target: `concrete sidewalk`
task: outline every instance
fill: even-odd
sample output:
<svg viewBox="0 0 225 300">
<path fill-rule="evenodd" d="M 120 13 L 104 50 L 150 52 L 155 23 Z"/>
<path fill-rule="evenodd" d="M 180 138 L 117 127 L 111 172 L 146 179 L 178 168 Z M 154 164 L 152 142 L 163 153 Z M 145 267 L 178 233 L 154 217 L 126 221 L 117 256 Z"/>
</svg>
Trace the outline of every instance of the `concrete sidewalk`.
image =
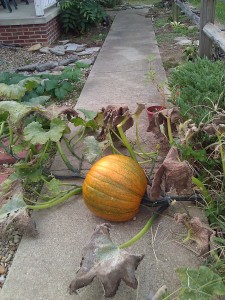
<svg viewBox="0 0 225 300">
<path fill-rule="evenodd" d="M 96 225 L 105 222 L 94 216 L 85 208 L 81 195 L 63 204 L 48 211 L 42 211 L 33 214 L 39 235 L 36 239 L 23 237 L 4 286 L 0 294 L 0 300 L 72 300 L 76 299 L 89 300 L 103 300 L 103 293 L 100 285 L 96 279 L 89 287 L 82 289 L 78 295 L 69 295 L 68 288 L 70 283 L 75 277 L 80 261 L 83 248 L 89 239 Z M 146 79 L 149 71 L 148 56 L 152 54 L 155 58 L 153 65 L 158 83 L 167 79 L 164 71 L 156 42 L 151 20 L 144 17 L 145 10 L 131 10 L 120 11 L 117 15 L 80 96 L 77 107 L 97 110 L 109 104 L 127 104 L 131 109 L 135 108 L 137 102 L 160 104 L 159 96 L 156 87 Z M 173 213 L 185 211 L 179 207 L 175 206 L 172 211 L 169 211 L 157 221 L 150 232 L 130 249 L 133 253 L 140 254 L 144 253 L 145 257 L 138 268 L 137 273 L 139 284 L 138 290 L 133 290 L 122 283 L 114 299 L 119 300 L 146 300 L 150 290 L 155 291 L 165 283 L 171 291 L 177 288 L 178 280 L 174 269 L 183 266 L 197 266 L 200 262 L 195 254 L 174 241 L 180 241 L 177 235 L 181 231 L 173 220 Z M 135 220 L 124 223 L 113 224 L 111 231 L 112 240 L 118 243 L 122 243 L 129 239 L 141 229 L 151 215 L 151 210 L 142 208 Z M 66 168 L 57 156 L 52 167 L 53 171 L 68 174 Z M 141 126 L 143 133 L 143 142 L 153 138 L 150 134 L 146 133 L 147 121 L 144 115 Z M 189 214 L 194 215 L 200 212 L 193 208 Z M 87 163 L 84 168 L 88 169 Z"/>
</svg>

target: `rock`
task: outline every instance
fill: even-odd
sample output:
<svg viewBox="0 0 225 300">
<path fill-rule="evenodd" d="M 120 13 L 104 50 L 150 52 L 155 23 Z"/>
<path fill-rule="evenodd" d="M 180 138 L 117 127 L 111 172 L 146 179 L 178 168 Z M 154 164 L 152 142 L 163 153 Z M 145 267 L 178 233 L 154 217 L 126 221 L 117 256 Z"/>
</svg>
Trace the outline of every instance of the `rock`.
<svg viewBox="0 0 225 300">
<path fill-rule="evenodd" d="M 79 44 L 76 50 L 76 52 L 80 52 L 85 50 L 87 45 L 85 44 L 81 44 L 80 46 Z"/>
<path fill-rule="evenodd" d="M 52 70 L 51 75 L 57 75 L 57 76 L 62 74 L 62 72 L 60 71 L 53 71 Z"/>
<path fill-rule="evenodd" d="M 43 64 L 39 64 L 36 68 L 37 71 L 40 72 L 41 72 L 55 68 L 57 65 L 58 67 L 58 63 L 56 62 L 50 61 L 48 62 Z"/>
<path fill-rule="evenodd" d="M 19 67 L 15 70 L 18 71 L 20 72 L 21 70 L 21 72 L 26 71 L 34 71 L 38 65 L 38 63 L 34 64 L 26 65 L 25 66 Z"/>
<path fill-rule="evenodd" d="M 197 28 L 197 26 L 193 25 L 192 25 L 188 27 L 188 31 L 189 29 L 190 31 L 193 30 Z"/>
<path fill-rule="evenodd" d="M 78 60 L 78 56 L 76 55 L 72 56 L 71 57 L 60 61 L 58 65 L 61 66 L 66 66 L 77 61 Z"/>
<path fill-rule="evenodd" d="M 65 53 L 65 46 L 61 45 L 63 46 L 56 46 L 52 48 L 49 48 L 51 53 L 52 53 L 58 56 L 63 56 Z"/>
<path fill-rule="evenodd" d="M 174 41 L 180 41 L 184 39 L 188 39 L 184 36 L 180 36 L 182 37 L 176 37 L 175 36 Z"/>
<path fill-rule="evenodd" d="M 88 65 L 92 65 L 94 61 L 95 60 L 91 59 L 85 58 L 86 59 L 81 59 L 76 62 L 78 63 L 87 64 Z"/>
<path fill-rule="evenodd" d="M 87 49 L 81 52 L 80 52 L 76 54 L 80 56 L 85 55 L 90 55 L 94 53 L 99 52 L 99 50 L 102 48 L 100 47 L 90 47 L 92 48 L 87 48 Z"/>
<path fill-rule="evenodd" d="M 49 54 L 50 52 L 50 48 L 48 47 L 43 47 L 38 51 L 45 54 Z"/>
<path fill-rule="evenodd" d="M 20 236 L 19 235 L 15 235 L 13 241 L 15 244 L 19 243 L 20 241 Z"/>
<path fill-rule="evenodd" d="M 65 51 L 68 52 L 75 52 L 78 46 L 78 44 L 74 43 L 68 43 L 67 45 L 66 43 L 66 47 Z"/>
<path fill-rule="evenodd" d="M 61 43 L 59 44 L 65 45 L 69 43 L 71 41 L 69 40 L 62 40 L 57 42 Z"/>
<path fill-rule="evenodd" d="M 13 255 L 11 254 L 10 254 L 3 260 L 5 264 L 6 263 L 7 263 L 12 259 Z"/>
<path fill-rule="evenodd" d="M 29 49 L 28 47 L 28 51 L 36 51 L 42 48 L 42 46 L 39 42 L 38 44 L 32 45 Z"/>
<path fill-rule="evenodd" d="M 0 275 L 2 275 L 6 273 L 6 270 L 4 266 L 0 265 Z"/>
<path fill-rule="evenodd" d="M 178 45 L 185 46 L 187 45 L 191 45 L 192 44 L 192 40 L 185 38 L 187 39 L 183 39 L 175 43 Z"/>
<path fill-rule="evenodd" d="M 51 71 L 61 71 L 65 69 L 65 66 L 64 65 L 60 65 L 56 67 Z"/>
<path fill-rule="evenodd" d="M 35 75 L 39 75 L 37 76 L 41 75 L 48 74 L 51 72 L 48 70 L 41 72 L 37 72 L 36 70 Z"/>
</svg>

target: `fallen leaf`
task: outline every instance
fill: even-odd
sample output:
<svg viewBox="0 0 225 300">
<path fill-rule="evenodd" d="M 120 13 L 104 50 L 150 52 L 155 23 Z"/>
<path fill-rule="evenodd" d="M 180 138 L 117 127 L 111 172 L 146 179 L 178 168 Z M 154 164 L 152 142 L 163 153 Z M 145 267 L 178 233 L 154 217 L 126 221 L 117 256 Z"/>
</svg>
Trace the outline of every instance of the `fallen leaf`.
<svg viewBox="0 0 225 300">
<path fill-rule="evenodd" d="M 23 199 L 23 190 L 22 185 L 20 180 L 10 181 L 8 179 L 6 188 L 4 188 L 4 182 L 1 186 L 0 199 L 0 237 L 4 237 L 7 229 L 12 224 L 21 234 L 25 233 L 33 236 L 37 235 L 37 233 L 34 222 L 30 219 L 29 212 Z"/>
<path fill-rule="evenodd" d="M 182 213 L 176 213 L 174 216 L 175 220 L 177 224 L 184 224 L 189 232 L 190 236 L 190 239 L 196 242 L 199 250 L 199 255 L 204 257 L 208 255 L 209 255 L 210 237 L 215 234 L 213 230 L 201 222 L 199 218 L 197 217 L 189 218 L 187 214 L 186 213 L 180 214 Z"/>
<path fill-rule="evenodd" d="M 153 180 L 152 186 L 150 192 L 150 196 L 151 200 L 156 200 L 159 198 L 162 191 L 166 193 L 170 192 L 172 190 L 176 190 L 177 195 L 181 194 L 185 195 L 192 194 L 192 172 L 190 167 L 186 161 L 180 161 L 179 158 L 178 151 L 176 147 L 171 147 L 171 148 L 166 157 L 164 161 L 155 174 Z M 164 191 L 161 185 L 164 178 Z"/>
<path fill-rule="evenodd" d="M 119 249 L 119 247 L 112 242 L 109 232 L 111 225 L 105 223 L 97 226 L 88 244 L 83 250 L 83 256 L 81 261 L 80 268 L 77 273 L 76 279 L 71 282 L 70 287 L 70 293 L 76 292 L 78 289 L 88 285 L 92 282 L 95 277 L 99 279 L 103 287 L 105 297 L 114 297 L 122 279 L 128 285 L 136 290 L 138 283 L 135 275 L 135 271 L 143 258 L 143 255 L 139 256 L 130 254 L 127 251 Z"/>
</svg>

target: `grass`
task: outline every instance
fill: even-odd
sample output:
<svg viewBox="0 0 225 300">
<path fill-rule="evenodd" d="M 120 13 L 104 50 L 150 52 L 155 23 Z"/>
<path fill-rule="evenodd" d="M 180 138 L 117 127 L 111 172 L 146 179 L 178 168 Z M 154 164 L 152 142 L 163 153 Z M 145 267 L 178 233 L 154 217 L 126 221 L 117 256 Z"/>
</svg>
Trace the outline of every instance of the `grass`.
<svg viewBox="0 0 225 300">
<path fill-rule="evenodd" d="M 216 20 L 217 21 L 223 24 L 225 24 L 225 1 L 221 0 L 217 0 L 216 3 L 216 10 L 215 14 Z M 201 4 L 201 1 L 199 0 L 188 0 L 188 2 L 198 8 L 200 8 Z"/>
<path fill-rule="evenodd" d="M 196 36 L 197 32 L 198 32 L 197 29 L 190 30 L 186 27 L 179 27 L 175 28 L 171 28 L 171 32 L 166 32 L 157 34 L 156 38 L 158 43 L 169 42 L 173 41 L 175 37 L 181 36 L 192 37 Z M 158 26 L 159 28 L 159 24 L 155 26 L 157 27 Z"/>
</svg>

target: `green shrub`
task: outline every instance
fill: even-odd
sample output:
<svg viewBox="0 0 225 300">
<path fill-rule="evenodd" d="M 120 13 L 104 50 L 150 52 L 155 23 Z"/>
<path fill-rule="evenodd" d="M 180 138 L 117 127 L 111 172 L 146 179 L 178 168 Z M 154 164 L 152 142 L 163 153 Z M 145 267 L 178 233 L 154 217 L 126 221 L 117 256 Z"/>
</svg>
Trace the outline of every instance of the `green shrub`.
<svg viewBox="0 0 225 300">
<path fill-rule="evenodd" d="M 122 4 L 122 1 L 120 0 L 100 0 L 100 4 L 104 7 L 111 8 L 116 7 L 114 6 L 118 5 Z"/>
<path fill-rule="evenodd" d="M 220 61 L 213 62 L 206 58 L 204 59 L 197 58 L 194 62 L 188 62 L 176 68 L 171 74 L 169 78 L 169 87 L 172 93 L 171 100 L 172 103 L 180 108 L 180 114 L 186 119 L 191 119 L 198 124 L 204 119 L 204 122 L 210 120 L 214 111 L 225 107 L 225 69 L 224 62 Z"/>
<path fill-rule="evenodd" d="M 76 32 L 81 33 L 87 30 L 87 28 L 96 24 L 104 19 L 106 15 L 104 10 L 97 0 L 93 0 L 61 0 L 60 3 L 60 18 L 62 25 L 62 27 L 65 32 L 72 31 Z"/>
</svg>

